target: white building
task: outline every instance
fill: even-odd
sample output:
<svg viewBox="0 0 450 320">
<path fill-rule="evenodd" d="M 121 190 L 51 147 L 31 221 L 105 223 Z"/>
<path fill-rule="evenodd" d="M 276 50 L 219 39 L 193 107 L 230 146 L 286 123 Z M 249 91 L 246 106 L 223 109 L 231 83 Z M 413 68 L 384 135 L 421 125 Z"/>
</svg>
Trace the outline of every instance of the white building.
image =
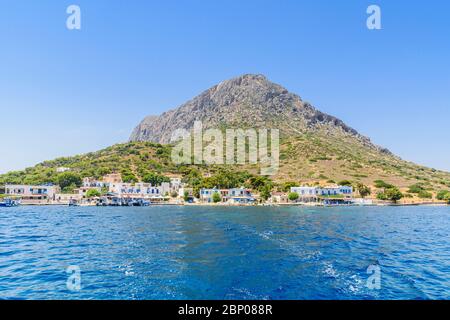
<svg viewBox="0 0 450 320">
<path fill-rule="evenodd" d="M 180 188 L 182 184 L 181 179 L 180 177 L 171 177 L 170 180 L 171 187 L 176 187 Z"/>
<path fill-rule="evenodd" d="M 60 192 L 60 188 L 58 186 L 50 185 L 38 185 L 34 186 L 30 185 L 5 185 L 5 194 L 13 196 L 17 196 L 22 198 L 22 200 L 55 200 L 55 195 Z"/>
<path fill-rule="evenodd" d="M 319 194 L 319 190 L 317 187 L 301 186 L 299 187 L 291 187 L 291 192 L 293 193 L 297 193 L 301 198 L 302 196 L 306 197 L 310 196 L 311 197 L 317 196 Z"/>
<path fill-rule="evenodd" d="M 221 198 L 221 202 L 238 203 L 251 203 L 255 201 L 249 189 L 242 188 L 222 189 L 213 188 L 211 189 L 207 189 L 205 188 L 200 190 L 200 199 L 202 202 L 213 203 L 213 197 L 214 193 L 218 193 Z"/>
<path fill-rule="evenodd" d="M 336 195 L 346 195 L 351 196 L 353 192 L 353 187 L 351 186 L 327 186 L 329 187 L 319 188 L 318 187 L 319 193 L 319 195 L 325 196 Z"/>
<path fill-rule="evenodd" d="M 317 187 L 301 186 L 299 187 L 291 187 L 291 192 L 296 193 L 302 198 L 306 198 L 311 197 L 311 198 L 321 196 L 334 196 L 338 195 L 351 196 L 353 192 L 353 186 L 337 186 Z"/>
<path fill-rule="evenodd" d="M 109 184 L 102 181 L 97 181 L 96 179 L 89 177 L 86 178 L 83 178 L 82 187 L 87 188 L 101 188 L 109 186 L 107 185 Z"/>
<path fill-rule="evenodd" d="M 255 200 L 252 195 L 250 190 L 242 187 L 240 188 L 235 188 L 229 189 L 227 194 L 226 196 L 227 202 L 231 203 L 242 204 L 246 204 L 255 202 Z"/>
<path fill-rule="evenodd" d="M 134 183 L 136 184 L 128 183 L 111 183 L 109 186 L 109 192 L 117 194 L 118 196 L 131 197 L 157 198 L 165 197 L 170 190 L 169 183 L 164 183 L 160 186 L 153 186 L 149 183 Z"/>
<path fill-rule="evenodd" d="M 222 195 L 219 189 L 215 188 L 207 189 L 209 188 L 202 188 L 200 191 L 200 200 L 203 202 L 212 203 L 213 201 L 213 196 L 216 192 L 217 193 L 222 196 Z"/>
</svg>

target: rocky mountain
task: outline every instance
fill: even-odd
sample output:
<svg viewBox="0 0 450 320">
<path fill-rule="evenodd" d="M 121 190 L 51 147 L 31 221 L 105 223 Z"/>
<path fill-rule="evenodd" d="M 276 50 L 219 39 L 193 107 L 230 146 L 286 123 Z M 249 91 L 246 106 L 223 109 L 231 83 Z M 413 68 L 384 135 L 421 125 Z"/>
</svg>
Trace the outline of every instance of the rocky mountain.
<svg viewBox="0 0 450 320">
<path fill-rule="evenodd" d="M 384 152 L 389 152 L 372 144 L 368 138 L 361 135 L 354 129 L 348 126 L 342 121 L 318 110 L 308 103 L 303 101 L 298 95 L 291 93 L 281 86 L 270 81 L 263 75 L 246 74 L 239 77 L 224 81 L 209 89 L 177 108 L 164 113 L 159 116 L 148 116 L 135 128 L 129 141 L 149 141 L 161 143 L 169 143 L 173 131 L 177 129 L 191 129 L 195 121 L 202 121 L 205 128 L 250 128 L 278 128 L 285 137 L 302 135 L 308 133 L 315 133 L 338 137 L 344 136 L 351 137 L 366 147 Z"/>
</svg>

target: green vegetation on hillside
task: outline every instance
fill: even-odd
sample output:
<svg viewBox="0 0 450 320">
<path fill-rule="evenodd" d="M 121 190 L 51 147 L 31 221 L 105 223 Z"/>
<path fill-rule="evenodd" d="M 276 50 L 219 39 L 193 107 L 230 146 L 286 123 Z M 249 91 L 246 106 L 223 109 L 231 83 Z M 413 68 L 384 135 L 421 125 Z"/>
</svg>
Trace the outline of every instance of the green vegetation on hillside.
<svg viewBox="0 0 450 320">
<path fill-rule="evenodd" d="M 93 177 L 98 179 L 108 173 L 120 173 L 125 182 L 145 181 L 154 184 L 168 181 L 166 175 L 170 173 L 181 174 L 184 182 L 192 186 L 196 195 L 201 188 L 227 188 L 244 186 L 258 191 L 266 198 L 272 190 L 290 192 L 290 187 L 302 184 L 314 185 L 335 183 L 352 186 L 363 196 L 369 196 L 372 187 L 381 198 L 398 198 L 395 188 L 401 193 L 428 199 L 441 190 L 450 186 L 450 174 L 445 172 L 419 166 L 374 150 L 370 152 L 351 141 L 332 141 L 324 139 L 319 135 L 313 136 L 305 134 L 297 137 L 282 138 L 280 149 L 282 157 L 279 170 L 275 176 L 265 177 L 259 175 L 259 165 L 175 165 L 171 160 L 172 146 L 149 142 L 133 142 L 114 145 L 99 151 L 71 157 L 65 157 L 43 162 L 33 167 L 0 175 L 0 185 L 9 184 L 28 184 L 35 185 L 52 183 L 60 185 L 64 192 L 70 192 L 81 184 L 81 179 L 85 177 Z M 63 173 L 56 172 L 60 166 L 71 170 Z M 387 197 L 385 190 L 392 189 Z"/>
<path fill-rule="evenodd" d="M 26 184 L 35 185 L 52 183 L 60 185 L 62 189 L 81 185 L 81 179 L 85 177 L 93 177 L 98 179 L 109 173 L 121 173 L 123 180 L 127 182 L 134 182 L 141 180 L 145 177 L 149 180 L 152 180 L 152 174 L 159 178 L 159 174 L 166 172 L 177 172 L 177 166 L 173 165 L 170 160 L 171 147 L 148 142 L 131 142 L 133 143 L 118 144 L 99 151 L 76 156 L 59 158 L 49 161 L 45 161 L 33 167 L 20 171 L 10 172 L 6 174 L 0 175 L 0 185 L 7 184 Z M 70 168 L 71 171 L 62 173 L 56 173 L 59 167 Z"/>
</svg>

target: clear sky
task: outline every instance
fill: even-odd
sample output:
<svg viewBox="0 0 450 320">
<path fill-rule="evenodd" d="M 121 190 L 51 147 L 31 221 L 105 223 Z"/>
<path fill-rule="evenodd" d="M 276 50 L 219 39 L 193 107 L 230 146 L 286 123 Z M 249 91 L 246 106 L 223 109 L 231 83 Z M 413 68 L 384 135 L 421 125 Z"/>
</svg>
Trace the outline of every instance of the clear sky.
<svg viewBox="0 0 450 320">
<path fill-rule="evenodd" d="M 377 143 L 388 148 L 405 159 L 437 168 L 450 170 L 450 2 L 445 0 L 411 1 L 352 0 L 340 1 L 188 0 L 182 1 L 56 0 L 0 0 L 0 127 L 2 134 L 0 162 L 0 172 L 24 168 L 45 160 L 92 151 L 127 140 L 133 128 L 147 114 L 157 114 L 177 106 L 220 81 L 246 73 L 261 73 L 295 93 L 321 110 L 338 117 Z M 366 9 L 371 4 L 380 5 L 382 12 L 382 30 L 367 30 L 366 25 Z M 66 25 L 66 7 L 75 3 L 81 7 L 81 30 L 67 30 Z"/>
</svg>

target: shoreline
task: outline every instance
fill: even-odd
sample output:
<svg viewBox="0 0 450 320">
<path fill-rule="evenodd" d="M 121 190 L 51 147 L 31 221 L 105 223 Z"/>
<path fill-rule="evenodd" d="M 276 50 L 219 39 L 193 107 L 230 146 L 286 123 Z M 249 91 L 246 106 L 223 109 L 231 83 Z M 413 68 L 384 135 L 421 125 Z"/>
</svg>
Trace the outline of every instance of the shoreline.
<svg viewBox="0 0 450 320">
<path fill-rule="evenodd" d="M 149 207 L 156 206 L 187 206 L 216 207 L 321 207 L 325 208 L 344 207 L 406 207 L 415 206 L 442 207 L 446 207 L 450 206 L 450 204 L 443 202 L 424 202 L 422 203 L 378 203 L 367 205 L 354 204 L 344 205 L 333 205 L 313 204 L 297 203 L 255 204 L 225 204 L 203 203 L 158 203 L 150 204 Z M 69 206 L 68 204 L 60 203 L 23 203 L 19 205 L 22 206 Z M 79 205 L 74 207 L 140 207 L 138 206 L 98 206 L 94 204 L 86 204 L 84 205 Z"/>
</svg>

